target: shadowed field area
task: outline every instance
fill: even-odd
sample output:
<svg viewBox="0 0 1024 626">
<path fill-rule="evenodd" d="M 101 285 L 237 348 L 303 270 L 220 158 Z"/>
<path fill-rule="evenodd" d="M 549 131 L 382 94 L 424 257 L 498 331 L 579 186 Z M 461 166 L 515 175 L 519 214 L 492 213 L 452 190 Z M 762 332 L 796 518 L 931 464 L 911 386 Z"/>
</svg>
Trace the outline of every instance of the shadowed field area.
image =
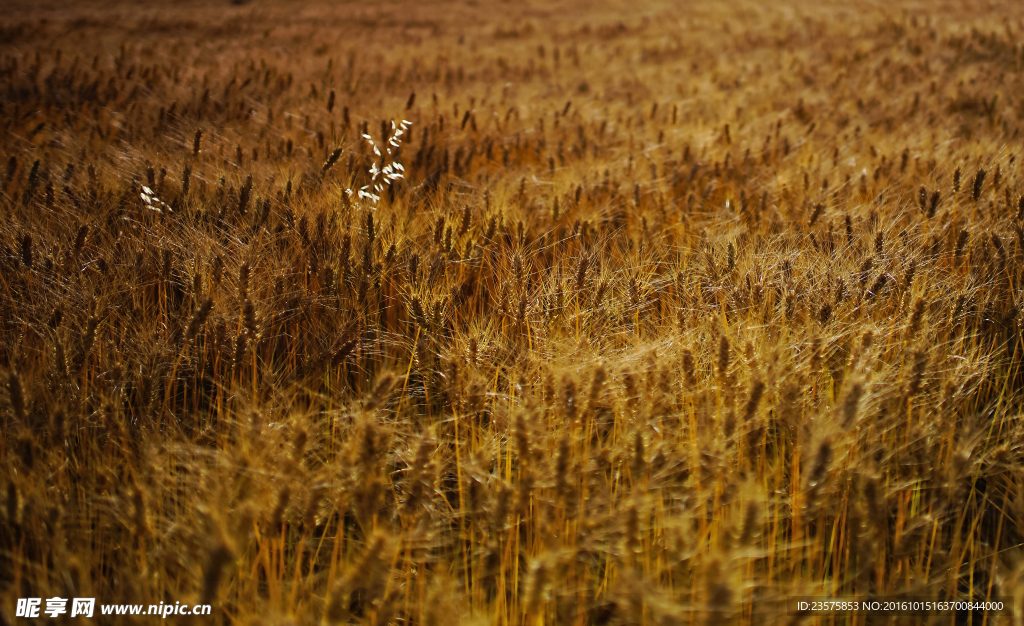
<svg viewBox="0 0 1024 626">
<path fill-rule="evenodd" d="M 181 623 L 445 625 L 1019 624 L 1021 619 L 979 610 L 912 615 L 791 615 L 786 599 L 796 596 L 917 597 L 957 600 L 1002 598 L 1024 616 L 1024 459 L 1021 282 L 1024 277 L 1024 74 L 1024 7 L 1012 2 L 702 2 L 220 3 L 18 2 L 0 18 L 0 623 L 15 623 L 18 598 L 95 597 L 98 603 L 211 604 L 212 617 L 169 617 Z M 95 623 L 150 623 L 155 617 L 105 617 Z"/>
</svg>

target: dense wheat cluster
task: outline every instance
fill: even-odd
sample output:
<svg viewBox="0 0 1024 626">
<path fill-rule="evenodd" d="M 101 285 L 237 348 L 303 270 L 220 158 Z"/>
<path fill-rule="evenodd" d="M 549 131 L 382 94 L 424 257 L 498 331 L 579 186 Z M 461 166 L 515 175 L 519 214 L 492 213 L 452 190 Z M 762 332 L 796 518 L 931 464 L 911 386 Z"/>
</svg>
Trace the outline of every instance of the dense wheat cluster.
<svg viewBox="0 0 1024 626">
<path fill-rule="evenodd" d="M 1024 275 L 1024 12 L 1017 3 L 629 3 L 296 4 L 258 0 L 247 4 L 15 4 L 0 20 L 0 622 L 11 623 L 17 597 L 94 596 L 101 602 L 206 602 L 214 607 L 207 624 L 647 624 L 883 623 L 851 614 L 830 619 L 789 614 L 789 596 L 1008 597 L 1024 612 L 1024 459 L 1021 286 Z M 1006 616 L 965 612 L 931 616 L 936 623 L 1019 623 Z"/>
</svg>

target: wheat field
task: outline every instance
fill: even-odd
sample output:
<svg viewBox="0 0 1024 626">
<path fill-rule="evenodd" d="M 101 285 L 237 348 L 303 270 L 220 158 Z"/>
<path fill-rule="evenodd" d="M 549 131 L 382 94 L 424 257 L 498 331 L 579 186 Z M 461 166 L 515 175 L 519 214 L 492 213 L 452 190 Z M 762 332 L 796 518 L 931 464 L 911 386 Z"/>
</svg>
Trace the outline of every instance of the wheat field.
<svg viewBox="0 0 1024 626">
<path fill-rule="evenodd" d="M 13 625 L 19 597 L 95 597 L 105 603 L 207 603 L 213 614 L 170 623 L 442 625 L 1020 624 L 1024 611 L 1024 460 L 1021 287 L 1024 276 L 1024 45 L 1024 6 L 1008 1 L 564 2 L 342 3 L 290 2 L 14 2 L 0 18 L 0 486 L 0 623 Z M 977 610 L 908 615 L 793 612 L 794 597 L 1004 599 L 1017 615 Z M 152 623 L 154 617 L 106 617 L 94 623 Z"/>
</svg>

